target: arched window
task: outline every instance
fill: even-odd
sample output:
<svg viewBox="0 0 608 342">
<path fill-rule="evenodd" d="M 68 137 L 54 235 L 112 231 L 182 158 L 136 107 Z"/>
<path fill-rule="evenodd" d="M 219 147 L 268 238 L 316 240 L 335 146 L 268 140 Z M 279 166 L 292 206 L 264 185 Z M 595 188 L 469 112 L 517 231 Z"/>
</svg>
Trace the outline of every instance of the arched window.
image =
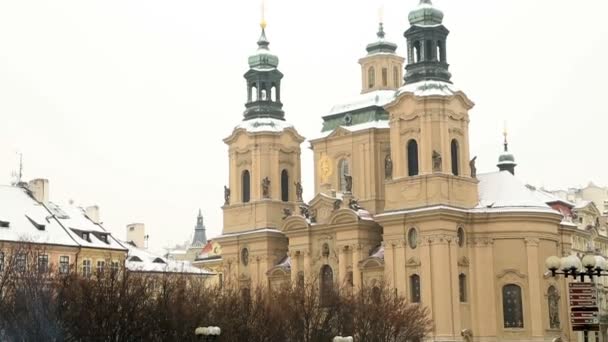
<svg viewBox="0 0 608 342">
<path fill-rule="evenodd" d="M 297 285 L 298 287 L 303 288 L 305 283 L 304 277 L 304 273 L 303 271 L 299 271 L 297 275 Z"/>
<path fill-rule="evenodd" d="M 559 302 L 560 298 L 558 292 L 554 286 L 550 286 L 547 293 L 548 304 L 549 314 L 549 324 L 551 329 L 560 329 L 559 306 Z"/>
<path fill-rule="evenodd" d="M 421 45 L 419 41 L 415 41 L 413 45 L 413 53 L 414 63 L 417 63 L 421 61 Z"/>
<path fill-rule="evenodd" d="M 436 44 L 436 60 L 442 62 L 444 59 L 442 43 L 442 41 L 437 41 Z"/>
<path fill-rule="evenodd" d="M 432 41 L 430 40 L 426 40 L 425 43 L 425 60 L 427 61 L 431 61 L 433 60 L 433 56 Z"/>
<path fill-rule="evenodd" d="M 463 228 L 461 227 L 459 227 L 457 232 L 458 244 L 459 247 L 463 247 L 465 243 L 465 233 Z"/>
<path fill-rule="evenodd" d="M 275 85 L 276 84 L 273 84 L 270 93 L 271 97 L 271 101 L 276 102 L 277 100 L 277 95 L 276 93 L 277 89 Z"/>
<path fill-rule="evenodd" d="M 325 306 L 329 305 L 333 289 L 333 272 L 332 268 L 328 265 L 324 265 L 320 271 L 320 303 Z"/>
<path fill-rule="evenodd" d="M 242 174 L 242 203 L 246 203 L 250 201 L 250 174 L 248 170 L 244 170 Z"/>
<path fill-rule="evenodd" d="M 267 96 L 267 92 L 266 89 L 261 89 L 261 93 L 260 98 L 261 101 L 266 101 L 268 100 Z"/>
<path fill-rule="evenodd" d="M 254 102 L 258 100 L 258 90 L 256 84 L 254 83 L 250 89 L 250 98 L 252 102 Z"/>
<path fill-rule="evenodd" d="M 410 301 L 413 303 L 420 303 L 421 301 L 420 279 L 419 275 L 415 274 L 410 276 Z"/>
<path fill-rule="evenodd" d="M 464 274 L 460 274 L 459 277 L 459 294 L 460 302 L 464 303 L 467 302 L 467 282 L 466 275 Z"/>
<path fill-rule="evenodd" d="M 369 88 L 373 88 L 375 84 L 375 71 L 374 67 L 370 67 L 368 70 L 368 86 Z"/>
<path fill-rule="evenodd" d="M 524 326 L 522 299 L 521 288 L 517 285 L 513 284 L 509 284 L 504 286 L 502 291 L 503 301 L 503 310 L 504 328 L 523 328 Z"/>
<path fill-rule="evenodd" d="M 456 139 L 451 140 L 451 158 L 452 174 L 458 176 L 459 174 L 459 145 Z"/>
<path fill-rule="evenodd" d="M 281 195 L 282 201 L 286 202 L 289 201 L 289 182 L 288 171 L 284 169 L 281 173 Z"/>
<path fill-rule="evenodd" d="M 398 87 L 400 86 L 399 77 L 399 71 L 397 66 L 393 67 L 393 79 L 394 87 Z"/>
<path fill-rule="evenodd" d="M 418 158 L 418 148 L 416 140 L 413 139 L 408 141 L 407 148 L 408 173 L 408 176 L 414 176 L 418 175 L 419 171 Z"/>
<path fill-rule="evenodd" d="M 387 85 L 388 87 L 388 69 L 386 68 L 382 68 L 382 85 L 386 87 Z"/>
<path fill-rule="evenodd" d="M 245 287 L 241 289 L 241 296 L 242 302 L 246 309 L 247 310 L 248 310 L 251 302 L 251 296 L 250 289 L 247 287 Z"/>
<path fill-rule="evenodd" d="M 338 166 L 339 174 L 339 187 L 338 187 L 342 192 L 346 192 L 346 187 L 347 183 L 346 180 L 346 176 L 350 175 L 349 164 L 348 160 L 342 158 L 339 162 Z"/>
</svg>

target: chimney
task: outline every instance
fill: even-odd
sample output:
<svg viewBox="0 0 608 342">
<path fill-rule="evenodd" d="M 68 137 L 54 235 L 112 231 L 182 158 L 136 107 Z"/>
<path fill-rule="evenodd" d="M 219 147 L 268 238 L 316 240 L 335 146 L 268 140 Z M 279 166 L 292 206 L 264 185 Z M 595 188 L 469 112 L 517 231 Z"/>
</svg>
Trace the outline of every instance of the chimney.
<svg viewBox="0 0 608 342">
<path fill-rule="evenodd" d="M 145 248 L 145 225 L 142 223 L 133 223 L 128 225 L 127 224 L 126 240 L 135 244 L 136 247 L 141 248 Z"/>
<path fill-rule="evenodd" d="M 101 223 L 100 222 L 99 207 L 96 205 L 92 206 L 90 206 L 85 209 L 86 215 L 91 221 L 97 224 Z"/>
<path fill-rule="evenodd" d="M 31 192 L 34 199 L 41 203 L 45 204 L 48 203 L 49 197 L 49 181 L 46 179 L 34 179 L 29 182 L 29 189 Z"/>
</svg>

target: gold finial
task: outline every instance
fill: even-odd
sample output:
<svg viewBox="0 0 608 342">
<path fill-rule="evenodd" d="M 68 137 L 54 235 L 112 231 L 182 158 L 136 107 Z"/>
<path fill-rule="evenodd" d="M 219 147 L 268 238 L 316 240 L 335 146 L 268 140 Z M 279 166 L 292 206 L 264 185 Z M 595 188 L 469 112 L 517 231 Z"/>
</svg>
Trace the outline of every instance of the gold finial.
<svg viewBox="0 0 608 342">
<path fill-rule="evenodd" d="M 261 3 L 261 19 L 260 26 L 264 31 L 265 27 L 266 29 L 267 23 L 265 19 L 265 0 L 262 0 Z"/>
<path fill-rule="evenodd" d="M 507 123 L 508 122 L 504 121 L 504 128 L 503 132 L 504 140 L 504 151 L 507 152 L 508 150 L 508 144 L 507 137 L 508 133 L 507 128 Z"/>
</svg>

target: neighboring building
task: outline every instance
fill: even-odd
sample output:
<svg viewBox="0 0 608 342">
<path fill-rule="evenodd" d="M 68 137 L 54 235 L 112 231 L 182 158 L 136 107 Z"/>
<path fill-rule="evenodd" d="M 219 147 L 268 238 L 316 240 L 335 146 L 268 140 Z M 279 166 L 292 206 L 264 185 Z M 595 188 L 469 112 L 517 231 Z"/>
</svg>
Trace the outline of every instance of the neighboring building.
<svg viewBox="0 0 608 342">
<path fill-rule="evenodd" d="M 192 276 L 200 276 L 206 278 L 216 273 L 204 268 L 194 267 L 190 262 L 173 260 L 162 257 L 144 249 L 125 243 L 128 249 L 128 256 L 126 262 L 126 268 L 131 272 L 147 274 L 178 274 Z"/>
<path fill-rule="evenodd" d="M 243 120 L 224 141 L 228 145 L 229 171 L 223 231 L 214 241 L 221 245 L 221 273 L 226 284 L 244 289 L 259 286 L 275 286 L 288 282 L 316 281 L 322 290 L 336 285 L 355 287 L 386 281 L 411 302 L 426 305 L 435 324 L 429 341 L 461 341 L 461 330 L 470 329 L 478 341 L 549 341 L 563 334 L 570 340 L 577 337 L 570 329 L 566 282 L 559 278 L 545 277 L 545 259 L 553 255 L 568 255 L 578 250 L 572 245 L 581 231 L 571 222 L 578 209 L 566 201 L 528 187 L 515 177 L 515 160 L 505 141 L 504 152 L 498 156 L 498 172 L 478 174 L 469 154 L 469 112 L 475 104 L 452 83 L 447 60 L 447 29 L 442 25 L 443 13 L 428 0 L 423 0 L 409 15 L 410 26 L 406 31 L 407 59 L 396 55 L 396 45 L 387 41 L 381 24 L 376 41 L 367 46 L 367 55 L 359 60 L 362 70 L 361 94 L 355 100 L 336 106 L 324 117 L 321 135 L 310 141 L 314 157 L 314 198 L 307 204 L 301 198 L 300 144 L 305 140 L 286 119 L 281 100 L 281 73 L 278 69 L 278 57 L 270 52 L 264 24 L 256 53 L 249 57 L 249 70 L 245 75 L 248 92 Z"/>
<path fill-rule="evenodd" d="M 128 225 L 127 226 L 126 241 L 131 244 L 139 248 L 147 248 L 146 241 L 147 237 L 145 233 L 145 225 L 142 223 L 133 223 Z"/>
<path fill-rule="evenodd" d="M 201 210 L 199 209 L 197 220 L 194 231 L 194 235 L 191 243 L 186 243 L 182 246 L 178 246 L 175 248 L 168 251 L 167 255 L 168 259 L 189 261 L 192 262 L 196 260 L 201 251 L 207 244 L 206 228 L 204 224 L 204 219 Z"/>
<path fill-rule="evenodd" d="M 222 286 L 224 282 L 224 279 L 222 263 L 223 261 L 222 256 L 222 252 L 220 244 L 214 240 L 209 240 L 196 257 L 195 261 L 193 263 L 194 266 L 207 269 L 218 275 L 215 279 L 215 284 Z"/>
</svg>

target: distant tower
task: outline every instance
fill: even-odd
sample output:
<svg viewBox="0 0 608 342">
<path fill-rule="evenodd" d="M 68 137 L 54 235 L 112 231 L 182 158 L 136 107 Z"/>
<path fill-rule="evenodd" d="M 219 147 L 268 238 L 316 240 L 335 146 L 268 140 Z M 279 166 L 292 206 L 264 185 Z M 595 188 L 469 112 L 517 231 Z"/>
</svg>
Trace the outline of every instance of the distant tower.
<svg viewBox="0 0 608 342">
<path fill-rule="evenodd" d="M 386 40 L 382 20 L 382 16 L 380 16 L 379 26 L 377 34 L 377 40 L 367 45 L 366 49 L 368 54 L 359 60 L 362 70 L 362 94 L 377 90 L 394 90 L 399 88 L 402 84 L 402 73 L 404 58 L 396 54 L 397 45 Z"/>
<path fill-rule="evenodd" d="M 500 171 L 507 171 L 514 175 L 516 165 L 514 155 L 508 151 L 508 146 L 507 133 L 506 126 L 503 134 L 504 136 L 504 151 L 500 154 L 497 166 Z"/>
<path fill-rule="evenodd" d="M 137 248 L 145 248 L 145 225 L 142 223 L 135 223 L 127 225 L 127 239 L 126 237 L 127 242 L 134 244 Z"/>
<path fill-rule="evenodd" d="M 195 232 L 193 240 L 191 245 L 194 246 L 204 246 L 207 242 L 206 231 L 201 210 L 199 208 L 199 211 L 197 219 L 197 223 L 195 227 Z"/>
</svg>

